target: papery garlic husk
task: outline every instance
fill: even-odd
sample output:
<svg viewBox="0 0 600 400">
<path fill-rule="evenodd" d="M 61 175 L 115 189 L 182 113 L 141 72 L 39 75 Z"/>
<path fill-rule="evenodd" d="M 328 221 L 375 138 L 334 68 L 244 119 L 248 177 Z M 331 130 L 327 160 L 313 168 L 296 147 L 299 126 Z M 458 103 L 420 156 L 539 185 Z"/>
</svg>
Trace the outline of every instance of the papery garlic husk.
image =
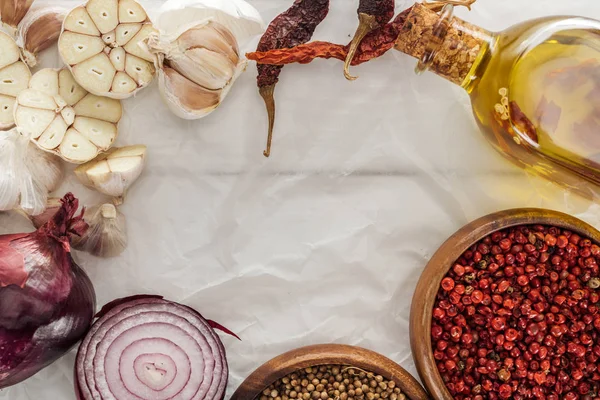
<svg viewBox="0 0 600 400">
<path fill-rule="evenodd" d="M 243 44 L 251 38 L 264 32 L 265 24 L 258 10 L 244 0 L 166 0 L 157 11 L 157 15 L 152 17 L 154 25 L 163 35 L 172 35 L 182 31 L 182 27 L 191 27 L 202 21 L 214 21 L 224 26 L 230 30 L 239 44 Z"/>
<path fill-rule="evenodd" d="M 7 34 L 0 32 L 0 130 L 5 130 L 14 126 L 14 108 L 16 96 L 23 90 L 27 88 L 31 75 L 30 71 L 26 64 L 21 61 L 20 56 L 20 50 L 15 41 Z"/>
<path fill-rule="evenodd" d="M 38 215 L 45 210 L 49 191 L 58 187 L 62 178 L 62 167 L 59 159 L 50 155 L 45 155 L 36 147 L 29 144 L 29 138 L 19 133 L 16 128 L 8 131 L 0 131 L 0 211 L 12 210 L 19 207 L 29 215 Z"/>
<path fill-rule="evenodd" d="M 116 139 L 118 131 L 118 123 L 122 116 L 122 106 L 119 100 L 102 97 L 89 93 L 76 82 L 68 69 L 42 69 L 31 78 L 27 89 L 18 93 L 15 110 L 15 120 L 18 130 L 29 137 L 40 149 L 57 155 L 69 162 L 80 164 L 93 159 L 102 151 L 108 150 Z"/>
<path fill-rule="evenodd" d="M 149 51 L 146 44 L 148 36 L 157 32 L 149 20 L 145 11 L 140 4 L 133 0 L 90 0 L 84 5 L 73 9 L 65 18 L 58 44 L 59 52 L 63 60 L 70 68 L 76 81 L 89 92 L 99 96 L 123 99 L 131 96 L 151 82 L 155 74 L 155 55 Z"/>
<path fill-rule="evenodd" d="M 22 20 L 28 12 L 34 1 L 35 0 L 0 0 L 0 19 L 3 26 L 13 33 L 16 32 L 17 27 Z"/>
<path fill-rule="evenodd" d="M 145 164 L 147 149 L 145 145 L 135 145 L 119 148 L 114 148 L 110 151 L 87 163 L 75 169 L 75 174 L 81 183 L 89 187 L 93 188 L 106 195 L 118 198 L 123 197 L 130 186 L 138 179 L 142 172 Z"/>
<path fill-rule="evenodd" d="M 226 96 L 235 80 L 246 69 L 247 61 L 240 59 L 239 48 L 235 36 L 224 26 L 214 21 L 208 21 L 188 28 L 172 41 L 164 37 L 151 36 L 148 42 L 149 47 L 159 55 L 158 70 L 159 88 L 164 100 L 174 114 L 185 119 L 196 119 L 201 118 L 209 114 L 217 108 Z"/>
<path fill-rule="evenodd" d="M 84 217 L 85 222 L 89 225 L 87 232 L 81 237 L 73 237 L 71 243 L 75 249 L 87 252 L 98 257 L 114 257 L 119 255 L 124 251 L 127 246 L 127 238 L 126 223 L 124 215 L 118 211 L 116 207 L 112 204 L 103 204 L 103 205 L 92 207 L 85 210 Z"/>
<path fill-rule="evenodd" d="M 64 8 L 55 6 L 33 6 L 18 26 L 17 39 L 17 43 L 22 49 L 22 59 L 29 67 L 33 67 L 38 64 L 37 55 L 56 43 L 61 32 L 64 19 L 68 10 Z"/>
</svg>

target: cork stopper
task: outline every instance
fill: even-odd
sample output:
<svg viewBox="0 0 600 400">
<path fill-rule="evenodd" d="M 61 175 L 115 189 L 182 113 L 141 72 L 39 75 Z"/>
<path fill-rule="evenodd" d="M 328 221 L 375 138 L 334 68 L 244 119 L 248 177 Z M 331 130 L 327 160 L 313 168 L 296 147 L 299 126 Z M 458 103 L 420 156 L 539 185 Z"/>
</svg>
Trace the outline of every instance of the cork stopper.
<svg viewBox="0 0 600 400">
<path fill-rule="evenodd" d="M 452 7 L 447 7 L 439 14 L 418 3 L 413 8 L 406 21 L 396 42 L 395 48 L 420 60 L 418 70 L 424 70 L 428 69 L 458 85 L 463 86 L 479 56 L 481 52 L 492 39 L 491 33 L 479 27 L 452 16 Z"/>
</svg>

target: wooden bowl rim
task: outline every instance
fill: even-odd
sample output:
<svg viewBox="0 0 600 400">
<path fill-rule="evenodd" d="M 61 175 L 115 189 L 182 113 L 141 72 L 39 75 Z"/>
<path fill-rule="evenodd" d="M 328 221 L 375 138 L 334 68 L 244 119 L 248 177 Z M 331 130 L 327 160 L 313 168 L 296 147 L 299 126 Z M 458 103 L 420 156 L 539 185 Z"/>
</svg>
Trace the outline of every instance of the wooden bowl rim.
<svg viewBox="0 0 600 400">
<path fill-rule="evenodd" d="M 298 348 L 279 355 L 260 366 L 245 379 L 232 396 L 230 400 L 253 400 L 269 385 L 291 373 L 304 368 L 323 365 L 346 365 L 358 368 L 381 375 L 387 379 L 393 380 L 407 397 L 412 400 L 424 400 L 430 398 L 418 381 L 402 367 L 390 359 L 376 352 L 359 347 L 339 344 L 322 344 Z"/>
<path fill-rule="evenodd" d="M 434 399 L 452 400 L 452 396 L 448 391 L 437 369 L 433 356 L 433 351 L 431 341 L 431 329 L 432 311 L 436 295 L 442 279 L 450 268 L 463 252 L 476 242 L 496 231 L 520 225 L 550 225 L 570 230 L 582 236 L 585 236 L 600 244 L 600 232 L 592 226 L 573 216 L 557 211 L 538 208 L 516 208 L 492 213 L 477 219 L 465 225 L 444 242 L 438 249 L 427 264 L 422 273 L 417 284 L 411 305 L 410 322 L 410 338 L 413 357 L 421 380 Z"/>
</svg>

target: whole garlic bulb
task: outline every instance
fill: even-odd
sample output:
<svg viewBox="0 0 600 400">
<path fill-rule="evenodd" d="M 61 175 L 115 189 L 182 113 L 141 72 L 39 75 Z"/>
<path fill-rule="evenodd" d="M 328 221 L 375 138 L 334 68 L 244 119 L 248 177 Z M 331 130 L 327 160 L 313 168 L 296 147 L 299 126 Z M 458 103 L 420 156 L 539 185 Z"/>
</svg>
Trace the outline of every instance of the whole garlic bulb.
<svg viewBox="0 0 600 400">
<path fill-rule="evenodd" d="M 70 11 L 64 21 L 58 44 L 59 52 L 63 60 L 70 68 L 76 81 L 87 91 L 96 95 L 120 99 L 129 97 L 153 81 L 155 70 L 154 66 L 155 56 L 147 49 L 146 42 L 148 36 L 156 32 L 141 5 L 134 0 L 89 0 L 86 4 Z"/>
<path fill-rule="evenodd" d="M 55 190 L 60 183 L 63 175 L 61 160 L 49 154 L 45 154 L 29 143 L 29 138 L 19 133 L 16 129 L 7 131 L 0 131 L 0 182 L 0 211 L 12 210 L 19 207 L 29 215 L 38 215 L 45 210 L 49 191 Z"/>
<path fill-rule="evenodd" d="M 31 75 L 30 71 L 26 64 L 20 60 L 20 50 L 16 43 L 11 37 L 4 33 L 0 32 L 0 130 L 8 129 L 14 126 L 14 108 L 16 96 L 23 90 L 27 88 Z"/>
<path fill-rule="evenodd" d="M 127 238 L 126 223 L 124 215 L 118 211 L 116 207 L 112 204 L 104 204 L 85 209 L 84 218 L 89 227 L 85 234 L 81 237 L 74 236 L 71 243 L 74 248 L 91 254 L 100 257 L 114 257 L 119 255 L 124 251 L 127 246 Z"/>
<path fill-rule="evenodd" d="M 217 22 L 207 21 L 187 29 L 172 41 L 164 37 L 159 38 L 156 34 L 149 37 L 148 45 L 152 51 L 158 54 L 158 71 L 159 87 L 164 100 L 172 112 L 183 119 L 196 119 L 204 117 L 217 108 L 226 95 L 237 78 L 246 68 L 247 61 L 240 58 L 237 41 L 229 29 Z"/>
<path fill-rule="evenodd" d="M 82 165 L 75 169 L 75 174 L 80 182 L 86 186 L 91 187 L 106 195 L 119 198 L 124 196 L 126 191 L 139 177 L 143 170 L 145 163 L 147 148 L 143 145 L 135 145 L 119 148 L 113 148 L 108 152 L 87 163 Z"/>
<path fill-rule="evenodd" d="M 71 163 L 84 163 L 96 157 L 100 151 L 106 151 L 111 147 L 118 133 L 118 123 L 122 116 L 122 106 L 119 100 L 96 96 L 89 93 L 76 83 L 68 69 L 42 69 L 31 78 L 27 89 L 18 94 L 14 113 L 17 129 L 29 137 L 40 149 L 57 155 Z"/>
</svg>

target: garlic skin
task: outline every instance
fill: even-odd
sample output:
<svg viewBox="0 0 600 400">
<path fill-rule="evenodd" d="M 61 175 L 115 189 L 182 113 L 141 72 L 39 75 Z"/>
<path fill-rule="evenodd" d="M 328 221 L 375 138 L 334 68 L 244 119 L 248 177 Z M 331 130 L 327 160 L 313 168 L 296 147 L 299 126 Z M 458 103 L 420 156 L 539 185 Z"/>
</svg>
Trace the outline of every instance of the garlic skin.
<svg viewBox="0 0 600 400">
<path fill-rule="evenodd" d="M 0 3 L 0 19 L 3 26 L 12 33 L 15 33 L 19 24 L 28 12 L 34 1 L 35 0 L 2 0 Z"/>
<path fill-rule="evenodd" d="M 19 207 L 29 215 L 39 215 L 45 210 L 49 191 L 53 190 L 59 185 L 63 175 L 61 162 L 57 157 L 43 154 L 39 149 L 29 143 L 29 138 L 21 134 L 15 128 L 8 131 L 0 131 L 0 183 L 0 211 L 7 211 Z"/>
<path fill-rule="evenodd" d="M 175 37 L 179 36 L 184 31 L 202 21 L 214 21 L 226 27 L 234 36 L 237 42 L 241 45 L 253 37 L 262 34 L 266 28 L 265 24 L 258 10 L 249 3 L 243 0 L 166 0 L 152 17 L 155 27 L 164 35 Z"/>
<path fill-rule="evenodd" d="M 82 237 L 73 236 L 71 244 L 74 249 L 85 251 L 96 256 L 105 258 L 118 256 L 124 251 L 127 246 L 127 234 L 125 216 L 117 210 L 113 204 L 103 204 L 103 205 L 92 207 L 85 210 L 84 217 L 85 222 L 90 226 Z"/>
<path fill-rule="evenodd" d="M 31 75 L 30 71 L 26 64 L 20 60 L 20 50 L 16 43 L 11 37 L 0 31 L 0 130 L 5 130 L 11 128 L 15 125 L 14 118 L 15 98 L 21 91 L 27 88 Z"/>
<path fill-rule="evenodd" d="M 79 164 L 86 162 L 96 157 L 100 151 L 106 151 L 111 147 L 118 133 L 118 124 L 122 116 L 122 106 L 119 100 L 100 97 L 89 93 L 76 83 L 68 69 L 48 69 L 39 70 L 31 79 L 27 89 L 20 92 L 17 97 L 14 118 L 18 130 L 30 138 L 40 149 L 57 155 L 69 162 Z"/>
<path fill-rule="evenodd" d="M 17 43 L 22 50 L 22 59 L 31 69 L 38 64 L 37 55 L 57 42 L 62 29 L 62 24 L 68 10 L 62 7 L 50 6 L 34 6 L 28 12 L 18 26 L 17 35 Z"/>
<path fill-rule="evenodd" d="M 146 42 L 149 36 L 157 32 L 149 20 L 145 11 L 140 4 L 133 0 L 89 0 L 85 5 L 77 7 L 70 11 L 64 20 L 58 43 L 59 53 L 78 83 L 90 93 L 115 99 L 122 99 L 130 97 L 150 83 L 155 76 L 155 55 L 149 51 Z"/>
<path fill-rule="evenodd" d="M 136 145 L 119 148 L 115 148 L 93 160 L 75 169 L 75 174 L 79 181 L 86 186 L 93 188 L 102 193 L 112 197 L 121 198 L 124 196 L 127 190 L 139 177 L 144 169 L 147 150 L 146 146 L 142 145 Z"/>
<path fill-rule="evenodd" d="M 198 119 L 206 116 L 216 109 L 226 96 L 237 78 L 245 69 L 248 61 L 240 59 L 238 43 L 233 34 L 225 26 L 213 21 L 208 21 L 188 28 L 171 42 L 163 37 L 151 36 L 148 42 L 150 49 L 158 55 L 158 71 L 159 88 L 165 102 L 173 113 L 183 119 Z"/>
</svg>

